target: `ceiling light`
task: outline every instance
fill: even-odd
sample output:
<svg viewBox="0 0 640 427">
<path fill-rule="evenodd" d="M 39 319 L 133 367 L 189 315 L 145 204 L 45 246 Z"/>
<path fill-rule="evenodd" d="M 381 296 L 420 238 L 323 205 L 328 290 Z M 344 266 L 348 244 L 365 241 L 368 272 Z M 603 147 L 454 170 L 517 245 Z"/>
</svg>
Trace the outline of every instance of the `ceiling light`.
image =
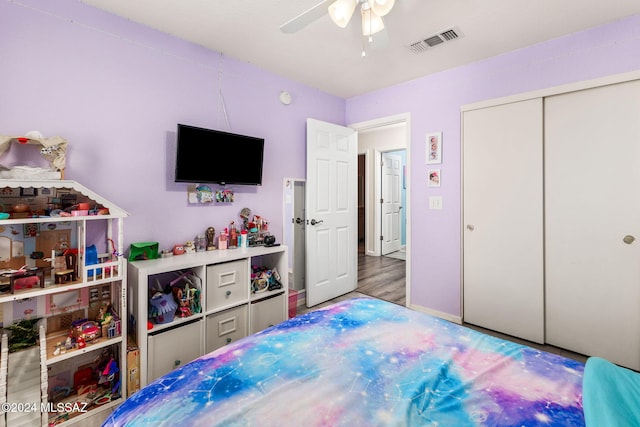
<svg viewBox="0 0 640 427">
<path fill-rule="evenodd" d="M 370 6 L 374 13 L 380 17 L 384 16 L 390 12 L 394 5 L 395 0 L 369 0 Z"/>
<path fill-rule="evenodd" d="M 331 4 L 328 9 L 329 14 L 335 24 L 342 28 L 345 28 L 349 22 L 354 12 L 356 6 L 359 0 L 337 0 Z"/>
</svg>

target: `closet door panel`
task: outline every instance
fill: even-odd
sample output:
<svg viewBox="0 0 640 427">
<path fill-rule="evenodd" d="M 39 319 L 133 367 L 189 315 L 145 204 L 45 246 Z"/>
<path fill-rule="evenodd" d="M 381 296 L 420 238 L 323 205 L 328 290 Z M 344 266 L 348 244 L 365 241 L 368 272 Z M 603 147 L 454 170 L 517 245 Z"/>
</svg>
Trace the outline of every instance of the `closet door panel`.
<svg viewBox="0 0 640 427">
<path fill-rule="evenodd" d="M 630 242 L 632 238 L 640 239 L 640 82 L 635 81 L 575 92 L 546 98 L 545 106 L 546 287 L 546 335 L 548 343 L 584 354 L 601 356 L 633 369 L 640 369 L 640 241 Z"/>
<path fill-rule="evenodd" d="M 531 100 L 464 112 L 463 120 L 463 321 L 537 342 L 544 342 L 543 277 L 543 204 L 542 99 Z"/>
</svg>

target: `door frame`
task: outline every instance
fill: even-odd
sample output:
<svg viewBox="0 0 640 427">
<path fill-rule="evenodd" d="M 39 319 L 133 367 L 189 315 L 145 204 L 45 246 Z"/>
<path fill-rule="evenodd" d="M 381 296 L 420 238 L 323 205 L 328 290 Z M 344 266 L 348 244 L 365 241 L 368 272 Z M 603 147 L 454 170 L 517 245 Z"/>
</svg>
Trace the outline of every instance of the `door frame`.
<svg viewBox="0 0 640 427">
<path fill-rule="evenodd" d="M 302 203 L 304 211 L 305 198 L 303 194 L 301 201 L 297 199 L 295 189 L 296 185 L 301 184 L 306 185 L 306 178 L 295 178 L 285 177 L 283 180 L 283 241 L 288 249 L 288 264 L 289 268 L 287 273 L 292 277 L 300 277 L 300 272 L 296 273 L 296 265 L 295 258 L 302 253 L 304 257 L 306 250 L 304 243 L 301 247 L 296 246 L 296 239 L 298 232 L 304 234 L 304 224 L 302 225 L 303 231 L 296 230 L 296 224 L 292 222 L 295 215 L 296 205 Z M 290 289 L 296 290 L 299 295 L 305 295 L 306 291 L 305 284 L 305 280 L 301 280 L 303 284 L 302 289 L 297 289 L 291 286 L 293 281 L 289 280 Z M 306 214 L 301 218 L 304 223 Z M 293 286 L 299 286 L 294 281 Z M 303 271 L 304 269 L 304 259 L 302 265 Z M 304 278 L 304 270 L 302 276 Z M 287 209 L 290 205 L 290 210 Z"/>
<path fill-rule="evenodd" d="M 411 302 L 411 193 L 411 165 L 411 113 L 404 113 L 396 115 L 388 116 L 347 125 L 360 133 L 378 130 L 386 127 L 404 124 L 405 128 L 405 147 L 389 147 L 369 149 L 358 149 L 358 154 L 364 154 L 367 161 L 365 165 L 366 189 L 371 181 L 375 179 L 375 195 L 366 190 L 365 199 L 365 206 L 376 206 L 373 219 L 365 209 L 365 254 L 369 256 L 380 256 L 380 241 L 381 215 L 379 203 L 374 202 L 380 199 L 380 167 L 372 168 L 369 161 L 372 155 L 378 165 L 383 151 L 391 151 L 404 148 L 406 152 L 406 180 L 407 188 L 405 212 L 406 218 L 406 295 L 406 306 L 410 306 Z M 372 222 L 375 232 L 369 232 L 369 227 Z"/>
</svg>

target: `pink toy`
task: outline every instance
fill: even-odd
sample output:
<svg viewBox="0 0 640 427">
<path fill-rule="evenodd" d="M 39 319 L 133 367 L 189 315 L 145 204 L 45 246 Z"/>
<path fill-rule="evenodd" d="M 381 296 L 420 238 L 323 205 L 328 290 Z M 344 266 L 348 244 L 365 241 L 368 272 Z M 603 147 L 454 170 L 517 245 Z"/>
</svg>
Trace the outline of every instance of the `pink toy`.
<svg viewBox="0 0 640 427">
<path fill-rule="evenodd" d="M 28 288 L 38 287 L 40 285 L 40 281 L 39 277 L 35 276 L 29 276 L 27 277 L 19 278 L 15 280 L 14 285 L 14 289 L 17 290 Z"/>
</svg>

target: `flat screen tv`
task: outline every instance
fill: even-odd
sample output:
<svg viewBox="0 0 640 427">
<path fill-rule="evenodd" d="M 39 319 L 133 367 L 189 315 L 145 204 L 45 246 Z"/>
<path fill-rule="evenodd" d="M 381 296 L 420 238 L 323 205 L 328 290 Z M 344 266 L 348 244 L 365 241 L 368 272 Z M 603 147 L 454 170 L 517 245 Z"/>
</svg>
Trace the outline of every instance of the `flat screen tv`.
<svg viewBox="0 0 640 427">
<path fill-rule="evenodd" d="M 182 124 L 178 124 L 177 131 L 177 150 L 175 172 L 175 182 L 252 185 L 262 185 L 262 179 L 264 143 L 265 139 L 197 127 Z"/>
</svg>

